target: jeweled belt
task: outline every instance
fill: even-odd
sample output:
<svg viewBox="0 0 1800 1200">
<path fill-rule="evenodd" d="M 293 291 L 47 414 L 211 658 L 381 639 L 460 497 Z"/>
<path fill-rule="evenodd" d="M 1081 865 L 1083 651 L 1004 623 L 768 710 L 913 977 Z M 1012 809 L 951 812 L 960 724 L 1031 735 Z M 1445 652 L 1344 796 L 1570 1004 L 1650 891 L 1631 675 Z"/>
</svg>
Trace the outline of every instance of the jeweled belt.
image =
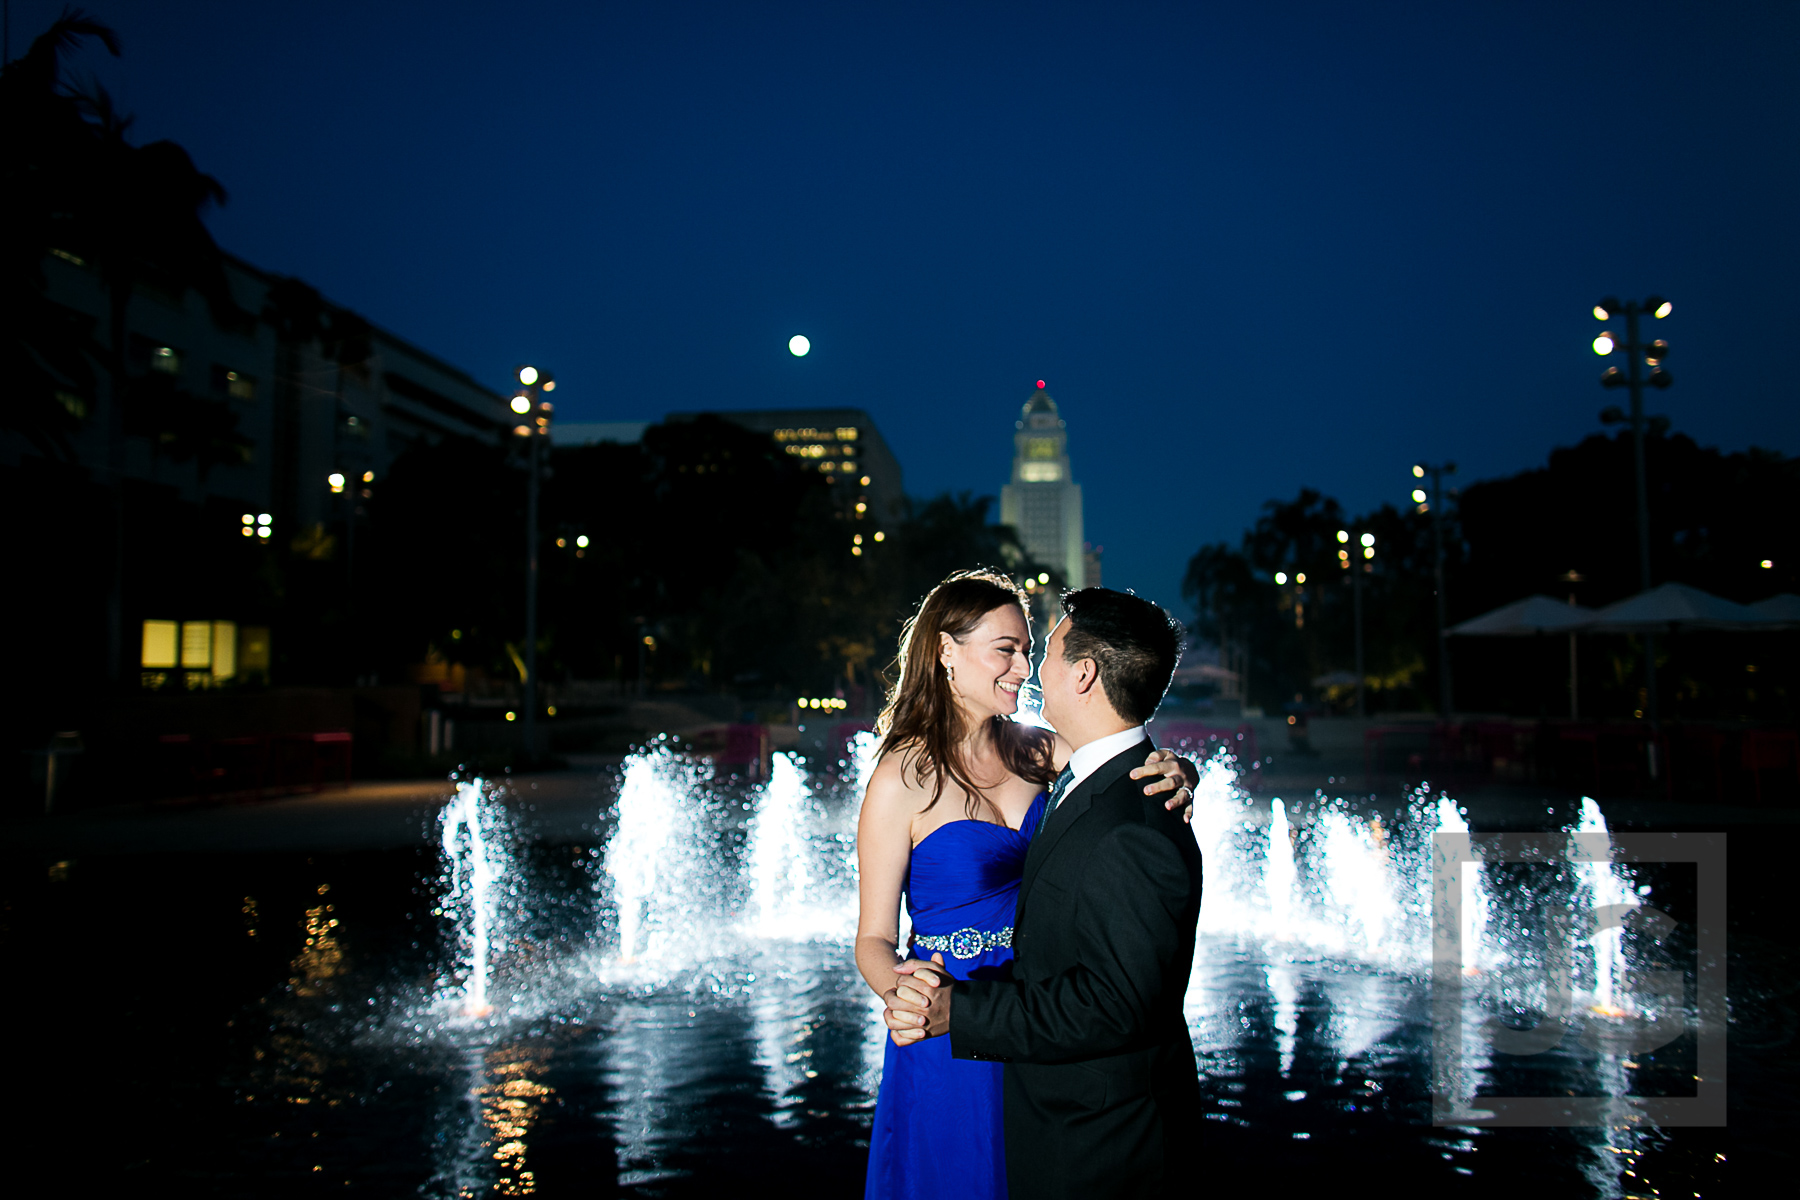
<svg viewBox="0 0 1800 1200">
<path fill-rule="evenodd" d="M 966 928 L 947 935 L 913 936 L 914 945 L 931 951 L 946 952 L 956 959 L 972 959 L 989 950 L 1000 948 L 1012 948 L 1013 927 L 1006 927 L 996 931 L 984 931 L 973 928 Z"/>
</svg>

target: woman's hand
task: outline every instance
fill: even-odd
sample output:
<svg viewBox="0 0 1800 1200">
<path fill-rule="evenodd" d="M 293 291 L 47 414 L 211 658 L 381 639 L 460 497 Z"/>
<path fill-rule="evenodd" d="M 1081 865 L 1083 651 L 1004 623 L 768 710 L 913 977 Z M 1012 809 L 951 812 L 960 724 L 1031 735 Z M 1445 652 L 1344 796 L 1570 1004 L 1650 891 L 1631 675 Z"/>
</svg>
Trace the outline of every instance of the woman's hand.
<svg viewBox="0 0 1800 1200">
<path fill-rule="evenodd" d="M 1130 774 L 1133 779 L 1148 778 L 1153 780 L 1143 788 L 1147 796 L 1173 791 L 1164 806 L 1170 811 L 1181 810 L 1185 821 L 1192 823 L 1193 788 L 1198 782 L 1198 770 L 1191 761 L 1178 757 L 1170 749 L 1158 748 L 1148 757 L 1144 765 L 1133 770 Z"/>
</svg>

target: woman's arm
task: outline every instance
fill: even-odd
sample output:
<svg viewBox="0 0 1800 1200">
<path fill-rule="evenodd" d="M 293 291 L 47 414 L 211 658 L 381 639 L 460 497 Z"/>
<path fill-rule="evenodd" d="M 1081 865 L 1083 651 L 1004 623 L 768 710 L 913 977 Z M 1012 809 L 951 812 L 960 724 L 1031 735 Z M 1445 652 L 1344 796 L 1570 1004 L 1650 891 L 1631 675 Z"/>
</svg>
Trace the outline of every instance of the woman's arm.
<svg viewBox="0 0 1800 1200">
<path fill-rule="evenodd" d="M 910 862 L 912 821 L 916 808 L 905 782 L 900 754 L 889 754 L 878 764 L 866 791 L 858 823 L 857 844 L 859 871 L 859 917 L 854 951 L 856 964 L 867 984 L 882 998 L 896 987 L 895 965 L 902 960 L 898 945 L 899 908 Z"/>
</svg>

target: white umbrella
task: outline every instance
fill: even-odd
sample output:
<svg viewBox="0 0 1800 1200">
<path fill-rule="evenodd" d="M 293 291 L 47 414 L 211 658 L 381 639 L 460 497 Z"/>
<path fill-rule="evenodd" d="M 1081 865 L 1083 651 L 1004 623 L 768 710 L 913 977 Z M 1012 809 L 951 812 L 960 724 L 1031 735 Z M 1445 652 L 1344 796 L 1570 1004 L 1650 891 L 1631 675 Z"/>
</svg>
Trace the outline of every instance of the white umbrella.
<svg viewBox="0 0 1800 1200">
<path fill-rule="evenodd" d="M 1768 631 L 1780 621 L 1746 605 L 1739 604 L 1686 585 L 1667 583 L 1599 610 L 1581 631 L 1585 633 L 1673 633 L 1679 631 Z"/>
<path fill-rule="evenodd" d="M 1800 627 L 1800 596 L 1793 593 L 1782 593 L 1752 603 L 1749 607 L 1762 615 L 1765 620 L 1777 623 L 1772 627 L 1787 628 Z"/>
<path fill-rule="evenodd" d="M 1594 610 L 1535 594 L 1454 626 L 1446 632 L 1453 635 L 1482 636 L 1524 636 L 1537 634 L 1585 632 L 1585 623 L 1595 615 Z"/>
</svg>

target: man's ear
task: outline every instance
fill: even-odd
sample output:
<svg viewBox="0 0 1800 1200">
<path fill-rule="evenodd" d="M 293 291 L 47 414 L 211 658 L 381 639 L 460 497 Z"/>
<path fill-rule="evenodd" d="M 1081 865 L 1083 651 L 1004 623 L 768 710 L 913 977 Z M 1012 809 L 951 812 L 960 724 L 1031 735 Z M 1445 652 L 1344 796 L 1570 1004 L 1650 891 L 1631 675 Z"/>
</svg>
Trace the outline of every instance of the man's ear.
<svg viewBox="0 0 1800 1200">
<path fill-rule="evenodd" d="M 1090 658 L 1083 658 L 1075 664 L 1070 676 L 1073 690 L 1079 694 L 1085 695 L 1094 689 L 1099 681 L 1099 672 L 1097 662 Z"/>
</svg>

